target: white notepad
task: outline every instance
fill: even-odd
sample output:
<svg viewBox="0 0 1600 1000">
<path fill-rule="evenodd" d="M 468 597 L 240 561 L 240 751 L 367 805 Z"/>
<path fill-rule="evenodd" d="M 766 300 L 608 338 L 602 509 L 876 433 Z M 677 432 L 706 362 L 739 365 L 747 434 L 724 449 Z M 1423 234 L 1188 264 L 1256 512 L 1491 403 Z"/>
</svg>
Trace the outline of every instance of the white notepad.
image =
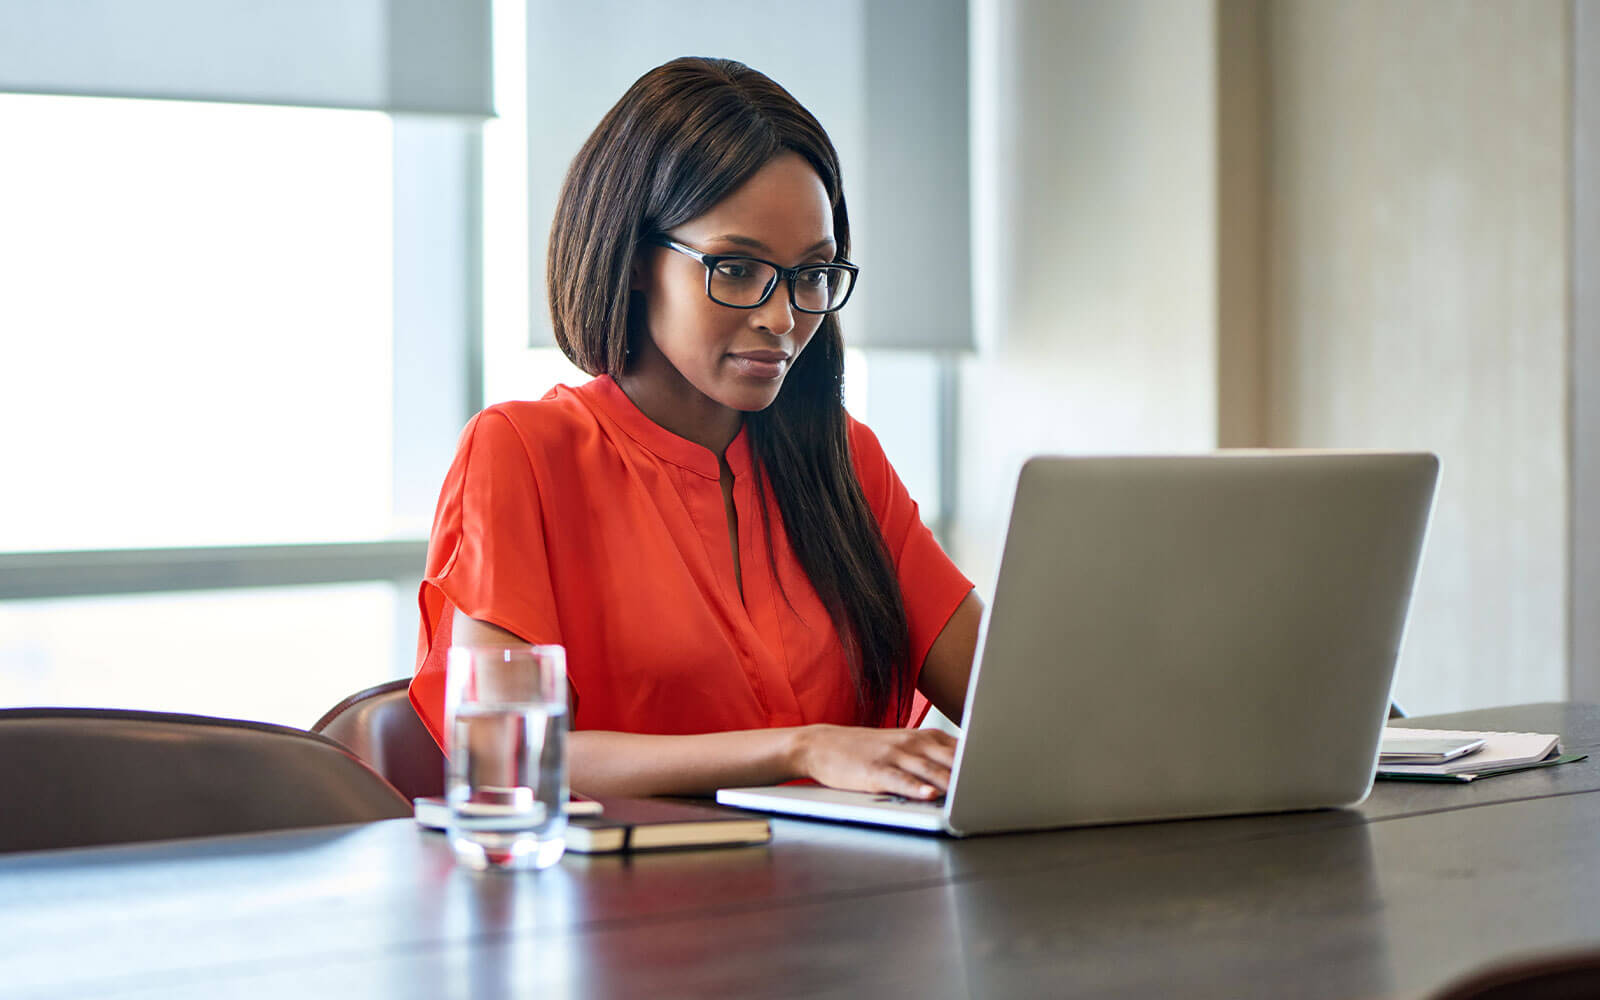
<svg viewBox="0 0 1600 1000">
<path fill-rule="evenodd" d="M 1398 734 L 1420 738 L 1482 738 L 1486 742 L 1482 749 L 1468 755 L 1438 764 L 1378 764 L 1378 776 L 1455 776 L 1480 775 L 1539 762 L 1559 749 L 1559 735 L 1511 732 L 1439 730 L 1387 727 L 1383 735 Z"/>
</svg>

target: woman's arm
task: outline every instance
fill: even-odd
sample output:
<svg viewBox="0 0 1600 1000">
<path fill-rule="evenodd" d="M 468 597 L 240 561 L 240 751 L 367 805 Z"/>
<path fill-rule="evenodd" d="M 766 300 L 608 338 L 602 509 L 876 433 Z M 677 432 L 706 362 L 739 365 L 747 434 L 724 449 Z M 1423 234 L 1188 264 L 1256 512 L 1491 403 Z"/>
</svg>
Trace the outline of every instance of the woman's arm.
<svg viewBox="0 0 1600 1000">
<path fill-rule="evenodd" d="M 812 725 L 800 727 L 670 736 L 601 731 L 573 731 L 569 736 L 569 780 L 573 788 L 589 796 L 708 794 L 721 787 L 773 784 L 806 777 L 832 787 L 887 793 L 922 799 L 934 798 L 947 788 L 956 741 L 941 731 Z M 470 618 L 457 610 L 453 619 L 452 641 L 458 644 L 525 644 L 525 640 L 499 627 Z M 948 624 L 934 648 L 952 631 Z"/>
<path fill-rule="evenodd" d="M 970 591 L 953 613 L 931 647 L 924 661 L 918 682 L 918 688 L 941 713 L 958 725 L 962 722 L 969 679 L 975 656 L 983 605 L 975 591 Z"/>
</svg>

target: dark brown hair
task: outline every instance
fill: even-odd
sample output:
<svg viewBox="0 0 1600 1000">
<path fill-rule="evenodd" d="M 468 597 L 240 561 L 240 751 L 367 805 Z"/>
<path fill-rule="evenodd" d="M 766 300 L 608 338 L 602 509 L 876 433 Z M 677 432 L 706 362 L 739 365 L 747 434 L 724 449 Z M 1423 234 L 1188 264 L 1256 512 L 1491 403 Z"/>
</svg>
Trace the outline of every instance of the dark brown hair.
<svg viewBox="0 0 1600 1000">
<path fill-rule="evenodd" d="M 679 226 L 710 210 L 774 157 L 789 150 L 805 158 L 820 177 L 830 200 L 839 256 L 849 254 L 848 220 L 836 150 L 818 121 L 783 88 L 757 71 L 731 60 L 681 58 L 655 68 L 636 81 L 602 120 L 571 164 L 555 213 L 547 261 L 549 300 L 556 342 L 571 361 L 591 375 L 623 373 L 630 336 L 644 335 L 639 294 L 629 291 L 629 272 L 641 241 Z M 872 725 L 903 716 L 910 640 L 903 599 L 888 551 L 852 466 L 843 400 L 843 345 L 837 313 L 829 313 L 792 367 L 774 404 L 744 418 L 757 470 L 756 487 L 764 520 L 768 482 L 793 551 L 831 617 L 854 674 L 861 722 Z M 772 526 L 764 524 L 770 555 Z"/>
</svg>

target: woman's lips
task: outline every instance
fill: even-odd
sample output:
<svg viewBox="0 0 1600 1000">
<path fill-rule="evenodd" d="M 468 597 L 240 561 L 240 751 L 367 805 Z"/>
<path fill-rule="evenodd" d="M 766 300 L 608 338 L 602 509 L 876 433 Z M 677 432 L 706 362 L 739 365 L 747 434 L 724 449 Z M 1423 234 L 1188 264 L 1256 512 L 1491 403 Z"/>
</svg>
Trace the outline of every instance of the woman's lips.
<svg viewBox="0 0 1600 1000">
<path fill-rule="evenodd" d="M 782 377 L 787 367 L 789 356 L 786 352 L 771 350 L 758 350 L 730 354 L 729 358 L 739 373 L 750 377 L 768 380 L 772 380 Z"/>
</svg>

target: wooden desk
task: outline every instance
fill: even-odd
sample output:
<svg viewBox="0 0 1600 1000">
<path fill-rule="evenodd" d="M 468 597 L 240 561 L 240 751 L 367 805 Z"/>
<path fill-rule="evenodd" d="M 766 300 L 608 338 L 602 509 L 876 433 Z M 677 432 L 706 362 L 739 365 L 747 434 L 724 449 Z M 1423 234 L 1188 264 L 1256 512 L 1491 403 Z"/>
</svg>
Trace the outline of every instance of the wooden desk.
<svg viewBox="0 0 1600 1000">
<path fill-rule="evenodd" d="M 1366 997 L 1418 995 L 1491 959 L 1543 948 L 1600 945 L 1600 760 L 1460 786 L 1381 783 L 1361 809 L 950 840 L 820 823 L 778 821 L 768 847 L 619 857 L 570 857 L 554 870 L 527 876 L 483 876 L 455 868 L 444 840 L 403 820 L 368 825 L 124 847 L 0 856 L 0 993 L 8 997 L 212 997 L 775 996 L 1003 996 Z M 1572 750 L 1600 745 L 1600 708 L 1546 704 L 1411 721 L 1419 724 L 1559 730 Z"/>
</svg>

